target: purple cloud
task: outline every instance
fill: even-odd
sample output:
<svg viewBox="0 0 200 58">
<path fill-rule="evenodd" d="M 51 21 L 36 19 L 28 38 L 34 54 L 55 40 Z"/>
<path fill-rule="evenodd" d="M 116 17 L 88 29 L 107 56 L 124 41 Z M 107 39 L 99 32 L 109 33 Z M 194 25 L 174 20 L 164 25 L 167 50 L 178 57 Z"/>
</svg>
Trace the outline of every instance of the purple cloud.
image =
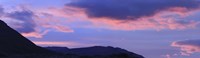
<svg viewBox="0 0 200 58">
<path fill-rule="evenodd" d="M 11 13 L 7 13 L 6 16 L 13 19 L 17 20 L 22 21 L 22 23 L 18 25 L 22 26 L 24 26 L 20 28 L 16 28 L 19 32 L 24 33 L 36 32 L 35 31 L 34 27 L 35 29 L 36 25 L 36 23 L 35 25 L 33 18 L 34 20 L 34 13 L 32 11 L 28 10 L 24 10 L 20 11 L 16 11 Z"/>
<path fill-rule="evenodd" d="M 0 4 L 0 18 L 4 13 L 4 9 Z"/>
<path fill-rule="evenodd" d="M 65 5 L 68 6 L 76 7 L 80 8 L 85 9 L 88 16 L 92 18 L 101 18 L 103 17 L 116 19 L 120 20 L 129 19 L 134 20 L 139 18 L 144 17 L 152 16 L 159 12 L 167 10 L 171 8 L 184 8 L 188 10 L 190 10 L 194 9 L 199 8 L 199 2 L 195 0 L 148 0 L 150 1 L 142 0 L 75 0 L 70 3 Z"/>
<path fill-rule="evenodd" d="M 54 21 L 51 21 L 52 18 L 48 18 L 48 16 L 45 16 L 41 14 L 42 13 L 29 9 L 31 8 L 22 7 L 18 9 L 13 9 L 12 11 L 8 12 L 4 12 L 4 9 L 6 8 L 0 7 L 0 15 L 2 11 L 2 17 L 1 17 L 2 19 L 0 20 L 4 20 L 7 21 L 8 25 L 9 25 L 19 32 L 23 35 L 27 37 L 41 38 L 50 31 L 48 30 L 51 29 L 52 29 L 56 31 L 63 32 L 73 32 L 72 28 L 71 30 L 70 27 L 62 25 L 59 24 L 62 24 L 58 22 L 54 22 L 57 20 L 58 21 L 60 20 L 54 19 Z"/>
</svg>

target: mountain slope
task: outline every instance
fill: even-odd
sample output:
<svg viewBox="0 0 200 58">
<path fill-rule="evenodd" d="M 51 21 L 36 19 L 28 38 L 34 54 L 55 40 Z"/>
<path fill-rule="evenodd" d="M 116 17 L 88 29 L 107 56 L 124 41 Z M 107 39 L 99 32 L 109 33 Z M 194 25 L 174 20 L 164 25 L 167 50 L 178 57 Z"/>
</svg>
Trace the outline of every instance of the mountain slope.
<svg viewBox="0 0 200 58">
<path fill-rule="evenodd" d="M 2 54 L 8 56 L 12 55 L 25 54 L 33 54 L 40 53 L 44 53 L 51 52 L 43 48 L 37 46 L 26 38 L 24 37 L 19 33 L 13 29 L 9 27 L 6 23 L 0 20 L 0 47 L 1 45 L 0 50 L 0 54 Z"/>
<path fill-rule="evenodd" d="M 65 47 L 46 47 L 47 49 L 58 52 L 68 54 L 73 54 L 83 56 L 113 56 L 122 55 L 126 55 L 127 57 L 128 58 L 145 58 L 143 56 L 136 54 L 120 48 L 108 47 L 99 46 L 95 46 L 93 47 L 79 48 L 69 49 Z"/>
</svg>

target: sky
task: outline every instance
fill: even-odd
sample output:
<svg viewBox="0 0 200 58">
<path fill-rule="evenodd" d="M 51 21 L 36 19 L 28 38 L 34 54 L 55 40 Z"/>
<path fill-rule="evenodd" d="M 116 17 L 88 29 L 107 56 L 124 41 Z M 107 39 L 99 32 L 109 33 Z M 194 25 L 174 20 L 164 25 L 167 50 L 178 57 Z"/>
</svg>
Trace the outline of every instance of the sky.
<svg viewBox="0 0 200 58">
<path fill-rule="evenodd" d="M 138 54 L 142 55 L 147 58 L 196 58 L 200 57 L 200 22 L 199 16 L 200 14 L 200 1 L 196 0 L 148 0 L 150 1 L 142 0 L 0 0 L 0 19 L 6 22 L 10 26 L 16 30 L 36 44 L 43 47 L 50 46 L 59 46 L 64 47 L 75 48 L 95 46 L 108 46 L 119 47 Z"/>
</svg>

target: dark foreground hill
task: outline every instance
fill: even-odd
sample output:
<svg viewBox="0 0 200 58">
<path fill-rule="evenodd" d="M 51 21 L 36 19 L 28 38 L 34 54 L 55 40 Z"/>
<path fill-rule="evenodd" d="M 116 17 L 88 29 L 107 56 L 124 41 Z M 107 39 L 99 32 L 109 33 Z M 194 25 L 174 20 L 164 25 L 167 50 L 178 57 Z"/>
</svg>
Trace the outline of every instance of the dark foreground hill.
<svg viewBox="0 0 200 58">
<path fill-rule="evenodd" d="M 6 23 L 0 20 L 0 58 L 143 58 L 143 57 L 134 53 L 129 52 L 125 50 L 119 48 L 105 47 L 99 47 L 81 48 L 74 49 L 58 48 L 52 47 L 47 49 L 40 47 L 36 45 L 29 40 L 13 29 L 9 27 Z M 56 52 L 53 52 L 54 51 Z"/>
<path fill-rule="evenodd" d="M 19 33 L 13 29 L 8 26 L 7 24 L 2 21 L 0 21 L 0 54 L 6 55 L 10 55 L 23 54 L 32 53 L 30 54 L 39 53 L 44 53 L 49 52 L 49 51 L 43 48 L 37 46 L 33 43 L 24 37 Z"/>
<path fill-rule="evenodd" d="M 50 54 L 54 54 L 53 52 L 38 46 L 33 43 L 29 40 L 13 29 L 9 27 L 6 23 L 0 20 L 0 57 L 9 56 L 19 55 L 34 54 L 48 54 L 46 53 Z"/>
</svg>

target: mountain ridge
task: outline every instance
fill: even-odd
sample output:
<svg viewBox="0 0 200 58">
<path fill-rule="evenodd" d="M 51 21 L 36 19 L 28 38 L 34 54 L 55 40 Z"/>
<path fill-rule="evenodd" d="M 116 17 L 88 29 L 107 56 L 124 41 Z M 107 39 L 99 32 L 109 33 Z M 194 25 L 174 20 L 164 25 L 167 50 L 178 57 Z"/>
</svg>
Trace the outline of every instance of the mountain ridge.
<svg viewBox="0 0 200 58">
<path fill-rule="evenodd" d="M 57 52 L 67 54 L 72 54 L 84 56 L 107 56 L 114 55 L 117 54 L 115 55 L 120 54 L 125 54 L 130 57 L 135 58 L 145 58 L 143 56 L 136 54 L 132 52 L 127 51 L 127 50 L 116 47 L 106 46 L 93 46 L 91 47 L 78 48 L 74 48 L 70 49 L 66 47 L 44 47 L 47 49 Z"/>
</svg>

